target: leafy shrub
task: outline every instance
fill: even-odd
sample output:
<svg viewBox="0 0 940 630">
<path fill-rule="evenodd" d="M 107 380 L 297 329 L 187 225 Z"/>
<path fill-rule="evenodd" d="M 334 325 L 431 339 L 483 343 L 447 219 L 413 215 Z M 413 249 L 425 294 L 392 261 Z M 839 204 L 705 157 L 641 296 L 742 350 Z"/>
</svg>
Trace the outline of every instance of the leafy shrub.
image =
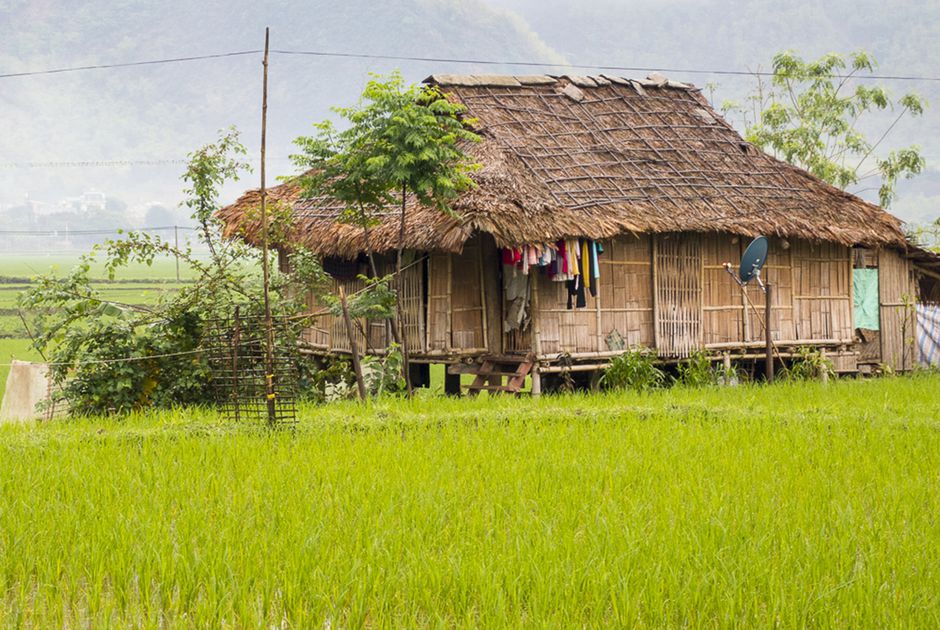
<svg viewBox="0 0 940 630">
<path fill-rule="evenodd" d="M 822 354 L 818 349 L 806 347 L 801 347 L 797 352 L 797 356 L 792 360 L 788 368 L 785 369 L 784 376 L 789 380 L 793 380 L 797 381 L 806 380 L 821 379 L 825 374 L 827 377 L 835 375 L 833 363 Z"/>
<path fill-rule="evenodd" d="M 614 358 L 604 372 L 601 378 L 601 385 L 608 389 L 620 390 L 629 389 L 640 391 L 646 391 L 661 387 L 666 383 L 666 374 L 655 365 L 655 357 L 651 350 L 643 348 L 633 348 L 628 351 Z"/>
<path fill-rule="evenodd" d="M 192 209 L 202 242 L 210 252 L 209 260 L 195 256 L 190 251 L 144 233 L 131 232 L 94 250 L 68 276 L 41 275 L 20 298 L 18 305 L 30 314 L 35 347 L 49 359 L 51 377 L 59 398 L 67 400 L 71 414 L 79 415 L 122 413 L 149 406 L 161 407 L 210 402 L 212 379 L 204 346 L 205 337 L 214 321 L 230 318 L 237 307 L 243 319 L 261 319 L 263 302 L 259 252 L 240 241 L 222 238 L 221 222 L 217 216 L 219 192 L 224 182 L 235 179 L 246 166 L 238 158 L 245 153 L 234 130 L 222 134 L 218 142 L 193 152 L 184 179 L 188 187 L 185 205 Z M 195 279 L 150 307 L 121 304 L 105 299 L 90 278 L 91 262 L 100 254 L 111 279 L 130 262 L 151 265 L 158 256 L 176 256 L 194 271 Z M 297 256 L 304 273 L 272 273 L 271 305 L 275 316 L 295 315 L 304 309 L 304 289 L 317 284 L 322 271 L 311 257 Z M 275 341 L 279 346 L 295 349 L 294 338 L 304 321 L 291 317 L 291 327 Z"/>
<path fill-rule="evenodd" d="M 703 350 L 694 350 L 689 357 L 678 364 L 677 369 L 678 374 L 677 381 L 682 384 L 691 387 L 703 387 L 719 383 L 720 374 L 718 369 L 713 364 L 710 353 Z"/>
</svg>

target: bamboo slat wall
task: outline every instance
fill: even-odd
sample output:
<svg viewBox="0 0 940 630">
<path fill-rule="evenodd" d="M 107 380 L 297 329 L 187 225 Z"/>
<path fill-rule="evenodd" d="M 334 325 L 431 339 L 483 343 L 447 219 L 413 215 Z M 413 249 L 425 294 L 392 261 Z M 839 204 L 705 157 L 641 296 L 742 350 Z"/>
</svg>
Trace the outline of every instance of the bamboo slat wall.
<svg viewBox="0 0 940 630">
<path fill-rule="evenodd" d="M 383 322 L 356 320 L 354 324 L 354 334 L 359 352 L 365 352 L 369 349 L 385 348 L 386 342 L 385 327 Z M 349 338 L 343 318 L 339 316 L 326 315 L 319 319 L 321 324 L 329 333 L 329 351 L 351 352 Z M 334 295 L 338 294 L 340 286 L 344 289 L 347 295 L 352 295 L 361 290 L 365 286 L 363 280 L 357 279 L 343 280 L 334 279 L 332 291 Z M 369 333 L 368 341 L 364 333 L 367 329 Z"/>
<path fill-rule="evenodd" d="M 403 304 L 405 308 L 403 319 L 405 325 L 409 350 L 414 353 L 425 352 L 426 332 L 424 305 L 424 278 L 423 265 L 420 263 L 403 270 Z M 304 332 L 304 340 L 314 347 L 331 351 L 347 353 L 351 351 L 349 337 L 342 317 L 329 314 L 319 316 L 314 324 Z M 387 348 L 387 325 L 385 320 L 356 320 L 354 334 L 360 352 L 371 352 Z M 337 295 L 341 286 L 348 295 L 352 295 L 364 288 L 364 282 L 358 278 L 345 280 L 333 279 L 332 294 Z M 307 301 L 312 312 L 322 310 L 323 306 L 311 296 Z"/>
<path fill-rule="evenodd" d="M 428 269 L 428 324 L 427 343 L 429 350 L 439 352 L 449 350 L 450 346 L 450 309 L 451 305 L 450 282 L 451 255 L 441 253 L 434 253 L 429 256 Z"/>
<path fill-rule="evenodd" d="M 586 352 L 597 351 L 597 324 L 593 298 L 588 294 L 586 298 L 588 307 L 567 309 L 568 294 L 565 282 L 554 281 L 541 273 L 534 273 L 532 279 L 538 282 L 540 341 L 543 354 Z"/>
<path fill-rule="evenodd" d="M 403 320 L 408 348 L 411 353 L 418 353 L 426 351 L 426 325 L 424 278 L 424 263 L 419 262 L 410 266 L 402 271 L 402 292 Z M 380 327 L 384 330 L 385 326 L 383 322 Z"/>
<path fill-rule="evenodd" d="M 740 287 L 722 265 L 727 262 L 731 262 L 736 272 L 742 249 L 741 239 L 719 234 L 702 236 L 702 245 L 704 272 L 703 277 L 703 328 L 705 345 L 735 343 L 745 338 L 745 309 L 750 310 L 743 299 Z M 758 304 L 763 304 L 762 298 Z"/>
<path fill-rule="evenodd" d="M 484 321 L 482 255 L 481 239 L 477 237 L 468 241 L 461 254 L 453 255 L 451 261 L 453 271 L 451 281 L 451 344 L 452 348 L 477 349 L 485 346 Z M 494 265 L 499 262 L 495 258 L 489 262 Z"/>
<path fill-rule="evenodd" d="M 588 294 L 586 308 L 567 309 L 567 287 L 534 270 L 529 279 L 538 283 L 540 342 L 543 357 L 565 352 L 582 355 L 609 351 L 608 337 L 615 330 L 628 346 L 654 346 L 661 356 L 686 356 L 697 348 L 729 349 L 761 343 L 764 296 L 755 285 L 747 288 L 753 309 L 722 265 L 729 261 L 736 267 L 747 240 L 727 234 L 680 234 L 625 236 L 604 241 L 605 253 L 599 257 L 601 275 L 596 299 Z M 426 277 L 421 264 L 406 270 L 405 295 L 409 344 L 412 352 L 437 354 L 462 351 L 527 352 L 533 350 L 531 330 L 503 334 L 500 264 L 495 244 L 480 237 L 472 239 L 461 254 L 432 253 L 428 258 Z M 851 296 L 852 252 L 839 245 L 773 238 L 763 277 L 775 286 L 772 313 L 774 338 L 780 342 L 837 345 L 854 343 Z M 915 293 L 907 260 L 890 250 L 881 254 L 882 316 L 886 360 L 902 370 L 902 295 Z M 348 339 L 341 319 L 326 316 L 307 332 L 307 339 L 319 347 L 348 352 Z M 356 332 L 362 349 L 385 347 L 385 324 L 375 321 L 369 328 L 368 345 L 362 332 Z M 360 280 L 342 282 L 348 294 L 362 288 Z"/>
<path fill-rule="evenodd" d="M 622 336 L 627 346 L 641 345 L 652 346 L 654 342 L 653 315 L 652 262 L 651 258 L 652 238 L 648 235 L 628 236 L 604 242 L 605 253 L 598 258 L 601 276 L 599 283 L 600 328 L 597 348 L 607 352 L 606 338 L 614 329 Z"/>
<path fill-rule="evenodd" d="M 854 340 L 854 331 L 852 321 L 851 284 L 852 257 L 850 248 L 830 243 L 812 243 L 805 241 L 794 241 L 791 246 L 795 335 L 796 340 L 851 344 Z"/>
<path fill-rule="evenodd" d="M 896 252 L 882 249 L 879 253 L 879 281 L 881 337 L 881 361 L 896 370 L 910 370 L 916 359 L 913 346 L 914 328 L 914 315 L 912 306 L 916 299 L 916 288 L 909 261 Z"/>
<path fill-rule="evenodd" d="M 776 341 L 793 341 L 797 339 L 794 320 L 795 305 L 793 292 L 794 276 L 792 263 L 793 257 L 793 247 L 784 248 L 781 239 L 772 239 L 767 261 L 761 272 L 762 281 L 772 284 L 771 325 L 772 338 Z M 747 306 L 747 322 L 745 326 L 745 340 L 753 342 L 760 342 L 767 339 L 763 323 L 765 303 L 765 294 L 755 281 L 747 285 L 747 296 L 751 302 Z M 750 239 L 741 239 L 741 255 L 749 243 Z M 838 253 L 843 258 L 835 260 L 837 264 L 845 264 L 845 251 Z M 848 279 L 848 272 L 843 270 L 844 277 Z"/>
</svg>

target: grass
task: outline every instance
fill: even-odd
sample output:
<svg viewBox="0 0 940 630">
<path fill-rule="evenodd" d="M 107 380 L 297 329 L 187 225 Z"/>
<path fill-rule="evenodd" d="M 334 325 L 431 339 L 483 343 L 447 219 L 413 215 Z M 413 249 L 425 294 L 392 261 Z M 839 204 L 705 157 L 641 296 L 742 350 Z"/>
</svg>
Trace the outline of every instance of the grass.
<svg viewBox="0 0 940 630">
<path fill-rule="evenodd" d="M 209 411 L 179 411 L 125 418 L 0 427 L 0 626 L 60 626 L 523 627 L 648 626 L 937 627 L 940 612 L 940 376 L 696 390 L 676 389 L 650 394 L 460 400 L 433 398 L 304 409 L 297 430 L 273 432 L 225 423 Z"/>
<path fill-rule="evenodd" d="M 61 275 L 68 273 L 79 261 L 81 253 L 63 254 L 53 253 L 46 255 L 32 253 L 28 254 L 12 254 L 0 255 L 0 277 L 28 279 L 34 276 L 51 272 Z M 176 280 L 176 263 L 173 257 L 156 258 L 152 266 L 134 263 L 120 271 L 119 278 L 126 280 Z M 92 267 L 91 276 L 103 279 L 107 276 L 102 263 L 99 259 Z M 181 261 L 180 276 L 183 281 L 192 278 L 194 273 Z"/>
</svg>

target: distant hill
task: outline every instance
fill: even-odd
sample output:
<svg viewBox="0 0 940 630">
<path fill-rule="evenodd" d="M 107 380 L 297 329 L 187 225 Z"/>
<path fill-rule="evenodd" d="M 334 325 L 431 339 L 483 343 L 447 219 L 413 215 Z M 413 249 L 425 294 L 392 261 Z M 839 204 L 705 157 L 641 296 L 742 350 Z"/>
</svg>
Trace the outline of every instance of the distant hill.
<svg viewBox="0 0 940 630">
<path fill-rule="evenodd" d="M 828 0 L 824 2 L 780 2 L 776 0 L 729 0 L 718 2 L 703 0 L 591 0 L 580 2 L 561 0 L 490 0 L 490 4 L 517 12 L 544 41 L 573 63 L 598 63 L 614 65 L 745 70 L 768 69 L 774 53 L 791 48 L 807 57 L 864 49 L 873 53 L 880 63 L 879 74 L 940 76 L 940 3 L 905 0 Z M 892 132 L 887 147 L 920 143 L 927 158 L 929 172 L 899 186 L 902 196 L 891 210 L 904 218 L 925 220 L 940 217 L 940 82 L 892 82 L 884 83 L 895 94 L 913 90 L 927 97 L 930 104 L 925 117 L 904 121 Z M 715 106 L 725 99 L 738 99 L 753 87 L 753 80 L 701 74 L 674 75 L 701 86 L 715 81 Z M 875 191 L 865 191 L 865 195 L 876 200 Z"/>
<path fill-rule="evenodd" d="M 344 0 L 340 2 L 285 0 L 270 2 L 231 0 L 142 2 L 125 0 L 76 3 L 61 0 L 0 1 L 0 24 L 17 26 L 6 31 L 0 53 L 0 73 L 115 62 L 176 57 L 261 48 L 265 25 L 272 28 L 272 48 L 425 56 L 518 58 L 551 61 L 559 59 L 520 20 L 479 0 Z M 258 55 L 175 64 L 5 79 L 0 84 L 0 163 L 25 162 L 184 158 L 186 152 L 214 138 L 218 129 L 234 124 L 243 131 L 243 140 L 255 151 L 259 142 L 261 65 Z M 441 65 L 279 55 L 271 59 L 269 122 L 271 165 L 275 175 L 289 170 L 290 140 L 310 130 L 310 124 L 327 116 L 329 106 L 353 103 L 371 71 L 386 72 L 399 66 L 412 81 L 442 69 Z M 93 188 L 132 203 L 157 199 L 170 204 L 177 202 L 181 165 L 116 168 L 0 168 L 0 202 L 21 201 L 23 193 L 49 200 Z M 453 66 L 444 70 L 473 71 L 473 67 Z"/>
<path fill-rule="evenodd" d="M 272 28 L 272 48 L 458 58 L 594 63 L 634 66 L 750 69 L 768 66 L 774 52 L 791 47 L 808 56 L 864 48 L 876 53 L 885 74 L 940 74 L 934 63 L 940 56 L 940 3 L 862 0 L 803 3 L 739 0 L 718 3 L 701 0 L 473 0 L 301 1 L 210 0 L 202 2 L 121 0 L 74 3 L 63 0 L 0 0 L 0 24 L 6 26 L 0 53 L 0 73 L 49 68 L 185 56 L 261 48 L 264 25 Z M 243 131 L 245 143 L 256 153 L 260 118 L 260 59 L 256 55 L 224 59 L 0 80 L 0 163 L 25 162 L 184 158 L 186 152 L 214 138 L 218 129 L 234 124 Z M 532 72 L 540 69 L 276 55 L 271 64 L 270 139 L 271 169 L 275 175 L 290 171 L 291 139 L 310 130 L 310 124 L 329 115 L 329 106 L 353 102 L 370 72 L 401 68 L 410 80 L 418 81 L 433 72 Z M 156 202 L 171 206 L 179 199 L 181 163 L 160 166 L 23 168 L 0 167 L 0 204 L 19 202 L 25 193 L 49 201 L 95 189 L 133 205 Z M 903 195 L 893 210 L 905 218 L 937 217 L 940 199 L 940 125 L 940 83 L 916 84 L 890 83 L 892 91 L 919 90 L 934 104 L 923 119 L 899 124 L 891 143 L 920 142 L 925 148 L 931 173 L 901 187 Z M 702 75 L 675 76 L 698 85 L 715 82 L 715 102 L 742 96 L 750 80 Z"/>
</svg>

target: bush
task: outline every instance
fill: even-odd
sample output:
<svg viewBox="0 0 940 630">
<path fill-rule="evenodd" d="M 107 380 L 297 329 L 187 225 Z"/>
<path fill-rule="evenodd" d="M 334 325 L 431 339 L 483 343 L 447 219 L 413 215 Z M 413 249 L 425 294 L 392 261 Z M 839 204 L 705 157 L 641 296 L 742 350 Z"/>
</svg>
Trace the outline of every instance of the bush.
<svg viewBox="0 0 940 630">
<path fill-rule="evenodd" d="M 718 384 L 722 375 L 713 363 L 709 352 L 702 350 L 694 350 L 689 357 L 678 364 L 677 369 L 678 374 L 677 381 L 685 386 L 694 387 L 702 387 Z"/>
<path fill-rule="evenodd" d="M 42 275 L 21 295 L 18 305 L 32 317 L 33 344 L 48 360 L 57 398 L 66 400 L 73 415 L 123 413 L 150 406 L 162 407 L 212 402 L 212 377 L 205 344 L 214 322 L 230 318 L 237 308 L 244 321 L 261 320 L 263 299 L 259 252 L 236 239 L 224 239 L 217 214 L 219 190 L 225 181 L 235 179 L 246 166 L 237 159 L 245 153 L 233 130 L 219 140 L 191 154 L 189 166 L 183 178 L 188 186 L 186 205 L 192 209 L 202 242 L 210 252 L 209 261 L 193 255 L 189 248 L 181 248 L 145 233 L 130 232 L 99 247 L 66 276 Z M 91 264 L 97 255 L 102 257 L 110 279 L 131 262 L 149 265 L 159 256 L 175 256 L 195 272 L 195 280 L 149 306 L 122 304 L 105 299 L 90 278 Z M 313 260 L 289 275 L 271 271 L 271 309 L 276 317 L 295 315 L 303 310 L 304 289 L 316 285 L 321 270 Z M 294 337 L 304 322 L 293 317 L 275 341 L 279 348 L 295 349 Z"/>
<path fill-rule="evenodd" d="M 797 356 L 792 361 L 790 365 L 784 372 L 784 377 L 789 380 L 799 381 L 820 379 L 825 375 L 829 377 L 835 374 L 832 362 L 824 356 L 820 350 L 802 346 L 797 352 Z"/>
<path fill-rule="evenodd" d="M 646 391 L 661 387 L 666 383 L 666 374 L 655 365 L 655 356 L 652 351 L 644 348 L 633 348 L 623 354 L 614 358 L 601 377 L 601 385 L 607 389 L 620 390 L 631 389 L 637 391 Z"/>
</svg>

